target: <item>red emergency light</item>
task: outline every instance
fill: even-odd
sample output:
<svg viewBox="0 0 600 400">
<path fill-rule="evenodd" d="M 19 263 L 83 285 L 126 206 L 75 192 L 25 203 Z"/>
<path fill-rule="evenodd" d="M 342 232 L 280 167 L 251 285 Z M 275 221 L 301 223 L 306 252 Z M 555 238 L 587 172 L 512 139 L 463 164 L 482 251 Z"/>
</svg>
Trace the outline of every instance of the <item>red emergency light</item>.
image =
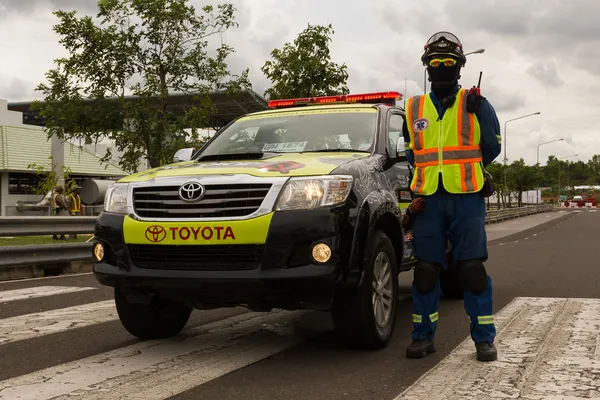
<svg viewBox="0 0 600 400">
<path fill-rule="evenodd" d="M 313 105 L 349 103 L 353 103 L 374 104 L 378 103 L 395 104 L 396 101 L 402 99 L 402 94 L 394 91 L 390 91 L 388 92 L 381 92 L 362 94 L 356 94 L 329 96 L 302 98 L 275 100 L 268 101 L 268 107 L 273 109 Z"/>
</svg>

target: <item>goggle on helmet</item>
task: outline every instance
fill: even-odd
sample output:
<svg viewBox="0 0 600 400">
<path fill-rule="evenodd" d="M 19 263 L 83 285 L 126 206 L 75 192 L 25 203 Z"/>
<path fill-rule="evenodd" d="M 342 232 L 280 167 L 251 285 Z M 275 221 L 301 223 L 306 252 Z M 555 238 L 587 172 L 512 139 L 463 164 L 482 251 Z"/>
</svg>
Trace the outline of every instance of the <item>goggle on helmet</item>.
<svg viewBox="0 0 600 400">
<path fill-rule="evenodd" d="M 428 65 L 429 60 L 434 57 L 453 57 L 458 59 L 460 67 L 466 65 L 466 57 L 463 52 L 462 44 L 458 38 L 453 34 L 449 32 L 442 31 L 434 34 L 429 38 L 424 47 L 425 51 L 421 58 L 423 65 Z"/>
</svg>

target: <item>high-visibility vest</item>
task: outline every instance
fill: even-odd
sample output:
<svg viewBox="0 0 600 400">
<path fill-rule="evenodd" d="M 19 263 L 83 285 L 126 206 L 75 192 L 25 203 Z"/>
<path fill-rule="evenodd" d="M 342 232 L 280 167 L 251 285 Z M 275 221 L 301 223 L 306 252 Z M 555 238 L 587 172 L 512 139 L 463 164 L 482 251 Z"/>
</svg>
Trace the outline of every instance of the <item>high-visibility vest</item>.
<svg viewBox="0 0 600 400">
<path fill-rule="evenodd" d="M 79 195 L 76 195 L 70 194 L 70 196 L 73 200 L 70 212 L 74 213 L 75 212 L 80 212 L 81 210 L 81 200 Z"/>
<path fill-rule="evenodd" d="M 443 187 L 450 193 L 456 194 L 477 192 L 482 189 L 484 180 L 480 142 L 481 135 L 479 122 L 474 114 L 468 113 L 466 107 L 467 93 L 466 89 L 460 89 L 457 94 L 453 105 L 445 111 L 443 118 L 439 119 L 438 112 L 429 95 L 419 95 L 407 99 L 406 108 L 406 119 L 410 138 L 410 142 L 406 147 L 412 150 L 415 160 L 415 169 L 410 189 L 417 195 L 430 195 L 437 192 L 440 172 L 442 176 Z"/>
</svg>

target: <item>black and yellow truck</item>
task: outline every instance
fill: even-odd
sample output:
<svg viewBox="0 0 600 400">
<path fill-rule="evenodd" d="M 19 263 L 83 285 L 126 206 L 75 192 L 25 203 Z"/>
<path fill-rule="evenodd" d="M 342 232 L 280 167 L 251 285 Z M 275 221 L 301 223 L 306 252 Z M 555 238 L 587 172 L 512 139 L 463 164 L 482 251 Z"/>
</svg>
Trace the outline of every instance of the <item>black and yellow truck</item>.
<svg viewBox="0 0 600 400">
<path fill-rule="evenodd" d="M 245 115 L 233 121 L 218 132 L 197 152 L 181 149 L 172 164 L 148 170 L 123 178 L 108 189 L 103 211 L 97 219 L 93 249 L 95 278 L 102 284 L 113 287 L 118 314 L 125 329 L 139 338 L 163 338 L 175 335 L 184 328 L 192 310 L 242 306 L 254 311 L 311 309 L 331 312 L 336 331 L 351 345 L 371 349 L 385 347 L 393 332 L 397 315 L 398 273 L 413 268 L 412 246 L 401 226 L 402 212 L 413 198 L 409 187 L 411 174 L 404 150 L 402 131 L 404 110 L 397 102 L 402 98 L 398 92 L 377 93 L 269 101 L 269 110 Z"/>
</svg>

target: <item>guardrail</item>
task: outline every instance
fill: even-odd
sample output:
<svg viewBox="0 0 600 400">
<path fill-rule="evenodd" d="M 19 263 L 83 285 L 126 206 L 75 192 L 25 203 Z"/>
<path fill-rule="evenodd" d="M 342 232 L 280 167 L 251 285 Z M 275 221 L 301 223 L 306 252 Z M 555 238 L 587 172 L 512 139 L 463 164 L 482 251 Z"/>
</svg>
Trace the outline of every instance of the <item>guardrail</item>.
<svg viewBox="0 0 600 400">
<path fill-rule="evenodd" d="M 537 205 L 503 209 L 489 210 L 486 213 L 486 223 L 494 223 L 516 218 L 550 211 L 556 208 L 552 205 L 548 204 L 542 205 Z"/>
<path fill-rule="evenodd" d="M 52 244 L 5 246 L 0 246 L 0 269 L 29 265 L 53 265 L 75 261 L 91 261 L 91 255 L 92 243 L 60 243 Z M 77 217 L 53 217 L 0 217 L 0 237 L 29 236 L 35 236 L 61 234 L 92 234 L 97 217 L 93 216 Z M 486 223 L 493 223 L 549 211 L 553 209 L 553 205 L 536 205 L 517 208 L 494 210 L 488 210 L 486 216 Z"/>
<path fill-rule="evenodd" d="M 79 217 L 69 216 L 33 216 L 29 217 L 0 217 L 0 237 L 28 236 L 52 235 L 57 234 L 86 234 L 93 233 L 97 216 L 83 216 Z"/>
</svg>

